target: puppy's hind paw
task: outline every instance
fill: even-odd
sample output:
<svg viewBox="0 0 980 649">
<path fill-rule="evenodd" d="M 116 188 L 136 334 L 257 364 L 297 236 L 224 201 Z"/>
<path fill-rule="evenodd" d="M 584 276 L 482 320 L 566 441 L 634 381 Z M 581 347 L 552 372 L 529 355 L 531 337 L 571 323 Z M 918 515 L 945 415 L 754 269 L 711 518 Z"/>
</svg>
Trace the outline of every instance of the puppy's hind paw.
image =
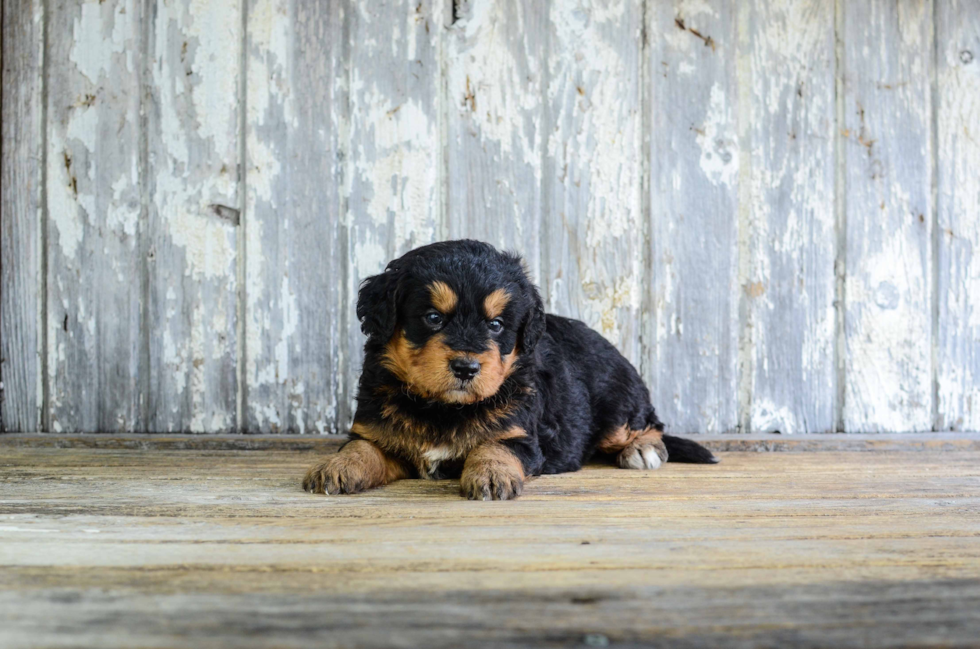
<svg viewBox="0 0 980 649">
<path fill-rule="evenodd" d="M 658 469 L 668 458 L 667 448 L 660 439 L 646 439 L 630 445 L 623 449 L 617 457 L 617 462 L 620 467 L 626 469 L 649 470 Z"/>
</svg>

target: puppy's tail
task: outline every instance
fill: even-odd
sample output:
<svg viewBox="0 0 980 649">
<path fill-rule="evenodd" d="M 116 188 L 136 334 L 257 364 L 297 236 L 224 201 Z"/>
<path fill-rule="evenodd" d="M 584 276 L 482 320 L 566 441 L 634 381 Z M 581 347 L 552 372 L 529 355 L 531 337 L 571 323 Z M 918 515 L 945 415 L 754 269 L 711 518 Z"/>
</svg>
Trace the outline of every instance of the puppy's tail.
<svg viewBox="0 0 980 649">
<path fill-rule="evenodd" d="M 715 456 L 705 447 L 691 440 L 664 434 L 662 440 L 668 451 L 668 461 L 673 462 L 690 463 L 713 464 L 720 462 L 720 459 Z"/>
</svg>

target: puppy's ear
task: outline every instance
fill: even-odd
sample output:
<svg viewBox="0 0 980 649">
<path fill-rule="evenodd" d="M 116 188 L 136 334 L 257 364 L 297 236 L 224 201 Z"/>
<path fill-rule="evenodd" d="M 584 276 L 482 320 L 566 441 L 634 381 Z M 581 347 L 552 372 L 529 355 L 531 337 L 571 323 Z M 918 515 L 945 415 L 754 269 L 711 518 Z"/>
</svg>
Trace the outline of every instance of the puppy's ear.
<svg viewBox="0 0 980 649">
<path fill-rule="evenodd" d="M 356 310 L 356 314 L 361 323 L 361 331 L 370 338 L 375 337 L 385 341 L 393 335 L 397 320 L 397 294 L 399 273 L 390 267 L 382 273 L 368 278 L 363 281 L 359 290 Z"/>
<path fill-rule="evenodd" d="M 521 351 L 528 354 L 532 353 L 538 341 L 545 331 L 546 326 L 545 319 L 545 314 L 542 300 L 538 291 L 532 285 L 529 289 L 531 300 L 531 305 L 523 320 L 521 327 Z"/>
</svg>

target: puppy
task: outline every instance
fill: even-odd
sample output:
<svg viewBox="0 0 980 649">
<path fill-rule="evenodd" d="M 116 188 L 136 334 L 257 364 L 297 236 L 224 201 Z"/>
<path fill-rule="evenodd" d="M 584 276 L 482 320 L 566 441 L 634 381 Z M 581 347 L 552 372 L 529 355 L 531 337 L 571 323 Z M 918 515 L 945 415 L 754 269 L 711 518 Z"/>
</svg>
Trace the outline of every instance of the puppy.
<svg viewBox="0 0 980 649">
<path fill-rule="evenodd" d="M 388 264 L 385 271 L 364 281 L 358 295 L 357 314 L 367 338 L 357 398 L 358 404 L 348 441 L 337 454 L 309 469 L 302 486 L 313 493 L 353 494 L 404 478 L 459 478 L 461 494 L 469 499 L 513 499 L 521 494 L 527 476 L 575 471 L 595 454 L 613 455 L 618 466 L 628 469 L 657 469 L 665 460 L 710 464 L 718 461 L 707 449 L 691 441 L 666 435 L 638 372 L 608 341 L 581 322 L 544 313 L 541 297 L 527 276 L 520 258 L 473 240 L 439 242 L 419 248 Z"/>
</svg>

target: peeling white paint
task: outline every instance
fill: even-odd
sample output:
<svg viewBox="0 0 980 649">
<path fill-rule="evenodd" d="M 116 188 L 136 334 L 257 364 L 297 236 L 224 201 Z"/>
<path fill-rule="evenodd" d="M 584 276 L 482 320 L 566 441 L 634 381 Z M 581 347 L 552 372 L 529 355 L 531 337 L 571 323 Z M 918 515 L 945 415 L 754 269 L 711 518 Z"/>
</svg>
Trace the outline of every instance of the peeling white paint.
<svg viewBox="0 0 980 649">
<path fill-rule="evenodd" d="M 69 259 L 75 259 L 84 236 L 83 223 L 79 217 L 77 203 L 69 173 L 64 163 L 65 143 L 53 129 L 49 136 L 49 152 L 47 158 L 47 167 L 48 187 L 47 196 L 49 219 L 58 231 L 58 244 L 62 255 Z"/>
<path fill-rule="evenodd" d="M 449 59 L 467 60 L 467 65 L 449 65 L 448 78 L 450 103 L 460 117 L 471 123 L 479 137 L 498 145 L 501 156 L 514 159 L 527 166 L 527 170 L 539 181 L 541 177 L 541 163 L 539 150 L 541 95 L 523 90 L 541 78 L 540 62 L 520 51 L 521 40 L 513 37 L 526 31 L 522 10 L 508 11 L 514 6 L 492 0 L 475 0 L 468 3 L 469 13 L 462 26 L 462 43 L 453 40 Z"/>
<path fill-rule="evenodd" d="M 700 165 L 706 177 L 716 184 L 723 184 L 730 187 L 735 185 L 739 169 L 739 157 L 736 143 L 734 139 L 736 122 L 734 104 L 728 97 L 720 84 L 716 83 L 711 88 L 709 102 L 703 123 L 696 131 L 696 141 L 701 151 Z"/>
<path fill-rule="evenodd" d="M 740 100 L 750 102 L 738 118 L 749 164 L 741 170 L 739 181 L 740 199 L 740 284 L 745 317 L 739 352 L 741 368 L 740 393 L 743 411 L 740 423 L 750 432 L 826 432 L 833 429 L 836 392 L 834 286 L 835 234 L 833 144 L 834 137 L 833 7 L 815 2 L 786 2 L 747 5 L 741 8 L 739 23 L 744 30 L 739 70 Z"/>
<path fill-rule="evenodd" d="M 239 77 L 237 73 L 238 57 L 234 55 L 241 50 L 241 21 L 234 19 L 240 12 L 240 0 L 191 0 L 187 6 L 187 18 L 178 18 L 179 22 L 187 21 L 186 36 L 197 41 L 191 69 L 197 78 L 192 86 L 193 105 L 198 124 L 196 130 L 199 137 L 212 140 L 221 150 L 225 144 L 237 142 L 238 119 L 237 102 Z"/>
<path fill-rule="evenodd" d="M 431 116 L 431 107 L 425 108 L 412 98 L 394 106 L 375 83 L 370 85 L 355 71 L 352 87 L 355 104 L 354 129 L 365 136 L 357 138 L 354 156 L 355 190 L 362 202 L 366 201 L 365 214 L 376 226 L 385 227 L 391 218 L 394 225 L 393 241 L 405 243 L 406 250 L 434 239 L 438 213 L 437 192 L 438 150 L 436 126 Z"/>
<path fill-rule="evenodd" d="M 106 213 L 106 224 L 115 231 L 120 231 L 131 237 L 136 237 L 137 233 L 138 219 L 133 217 L 139 214 L 139 182 L 135 159 L 128 172 L 121 174 L 111 186 L 112 198 Z"/>
<path fill-rule="evenodd" d="M 938 39 L 937 84 L 938 91 L 937 130 L 939 151 L 937 233 L 939 244 L 937 300 L 939 311 L 936 356 L 939 428 L 945 430 L 980 430 L 980 216 L 980 47 L 974 27 L 976 20 L 963 20 L 964 4 L 955 2 L 941 4 L 937 16 L 936 34 Z"/>
<path fill-rule="evenodd" d="M 555 278 L 568 274 L 571 283 L 551 279 L 550 306 L 559 313 L 580 318 L 615 343 L 636 363 L 640 346 L 635 333 L 641 299 L 642 253 L 639 178 L 640 165 L 638 71 L 639 40 L 641 12 L 633 2 L 615 0 L 578 5 L 552 4 L 549 17 L 555 33 L 549 44 L 547 101 L 552 119 L 545 144 L 549 173 L 554 174 L 551 211 L 544 224 L 549 267 L 543 271 Z M 571 230 L 577 235 L 564 244 L 565 230 Z"/>
<path fill-rule="evenodd" d="M 787 406 L 777 406 L 769 401 L 757 399 L 753 401 L 751 415 L 753 431 L 760 432 L 779 432 L 783 434 L 792 434 L 807 432 L 798 428 L 799 414 Z"/>
<path fill-rule="evenodd" d="M 46 28 L 52 34 L 47 44 L 47 134 L 46 169 L 47 230 L 41 235 L 49 247 L 47 269 L 47 407 L 52 429 L 72 431 L 104 430 L 133 425 L 138 417 L 138 388 L 128 381 L 117 381 L 117 377 L 130 375 L 136 367 L 138 311 L 137 237 L 140 209 L 136 169 L 138 150 L 138 7 L 132 2 L 79 3 L 68 6 L 52 5 L 45 9 Z"/>
<path fill-rule="evenodd" d="M 105 74 L 109 73 L 114 55 L 122 53 L 126 46 L 126 4 L 122 2 L 106 4 L 97 0 L 89 0 L 81 5 L 79 19 L 75 22 L 72 36 L 73 43 L 69 57 L 79 71 L 93 84 L 99 84 Z"/>
<path fill-rule="evenodd" d="M 278 303 L 279 309 L 277 315 L 282 318 L 281 327 L 277 328 L 278 335 L 271 354 L 253 352 L 249 357 L 248 370 L 246 376 L 247 383 L 250 390 L 270 385 L 293 385 L 289 393 L 290 397 L 301 397 L 305 389 L 304 384 L 290 381 L 291 375 L 289 347 L 291 337 L 297 332 L 299 312 L 296 294 L 291 290 L 288 275 L 284 275 L 281 280 Z M 248 329 L 248 339 L 251 350 L 262 350 L 265 342 L 261 333 L 269 328 L 262 328 L 262 323 L 255 321 L 256 315 L 268 321 L 272 316 L 267 309 L 263 309 L 255 299 L 250 308 L 254 325 Z M 261 407 L 252 407 L 252 414 L 258 418 L 259 425 L 270 424 L 281 427 L 283 423 L 278 411 L 274 406 L 269 405 Z M 300 413 L 297 423 L 301 433 L 306 430 Z"/>
<path fill-rule="evenodd" d="M 847 163 L 847 263 L 845 335 L 846 387 L 843 418 L 846 430 L 857 432 L 925 431 L 933 427 L 932 338 L 932 221 L 931 88 L 927 71 L 932 55 L 932 7 L 922 4 L 847 5 L 844 66 L 847 71 L 845 125 L 849 139 L 843 142 Z"/>
<path fill-rule="evenodd" d="M 150 280 L 153 291 L 167 291 L 158 298 L 164 319 L 153 322 L 151 361 L 169 368 L 152 381 L 160 410 L 150 424 L 165 430 L 226 431 L 233 425 L 234 394 L 218 386 L 227 383 L 226 373 L 234 364 L 236 341 L 233 322 L 237 289 L 237 234 L 235 225 L 214 208 L 238 209 L 239 87 L 242 40 L 240 15 L 241 3 L 236 0 L 212 1 L 180 0 L 159 6 L 152 31 L 153 63 L 150 68 L 153 84 L 149 139 L 150 158 L 155 171 L 150 196 L 150 231 L 154 254 Z"/>
<path fill-rule="evenodd" d="M 184 249 L 188 266 L 193 279 L 217 279 L 228 280 L 234 273 L 234 264 L 236 255 L 234 230 L 209 215 L 205 216 L 200 213 L 193 213 L 177 207 L 168 217 L 168 231 L 174 244 Z"/>
<path fill-rule="evenodd" d="M 815 2 L 774 2 L 735 9 L 747 43 L 733 41 L 729 9 L 700 0 L 664 7 L 623 0 L 553 3 L 545 9 L 513 3 L 472 0 L 457 25 L 443 26 L 444 7 L 405 2 L 354 6 L 351 62 L 335 83 L 340 95 L 350 89 L 351 120 L 338 110 L 311 145 L 344 162 L 343 223 L 350 238 L 347 297 L 397 253 L 448 234 L 478 233 L 494 243 L 533 251 L 552 234 L 542 276 L 551 309 L 581 317 L 628 353 L 637 340 L 642 307 L 649 304 L 649 364 L 668 412 L 702 430 L 729 428 L 729 301 L 704 296 L 747 295 L 751 390 L 741 396 L 753 429 L 803 433 L 814 421 L 773 385 L 782 381 L 806 396 L 824 393 L 836 318 L 824 284 L 833 250 L 833 179 L 825 156 L 835 137 L 833 94 L 818 84 L 833 60 L 825 8 Z M 153 334 L 154 358 L 173 426 L 204 432 L 234 425 L 231 412 L 214 403 L 216 378 L 236 358 L 237 263 L 245 261 L 245 374 L 255 421 L 261 426 L 323 431 L 334 427 L 337 406 L 317 386 L 360 350 L 356 324 L 320 375 L 297 369 L 310 296 L 287 243 L 301 235 L 290 193 L 296 147 L 284 139 L 300 122 L 305 89 L 291 86 L 299 51 L 291 22 L 305 15 L 285 0 L 249 2 L 248 161 L 239 161 L 241 3 L 182 0 L 157 6 L 149 105 L 153 296 L 165 292 Z M 943 427 L 980 428 L 980 306 L 980 226 L 975 216 L 980 199 L 980 65 L 959 60 L 966 45 L 954 4 L 937 6 L 939 259 L 932 259 L 930 183 L 932 10 L 927 4 L 849 7 L 845 44 L 848 126 L 840 143 L 849 159 L 848 180 L 847 399 L 851 429 L 886 430 L 929 427 L 934 387 Z M 69 430 L 90 413 L 92 375 L 77 388 L 68 370 L 101 371 L 131 351 L 120 328 L 118 358 L 105 355 L 106 327 L 129 316 L 105 312 L 136 282 L 132 259 L 140 230 L 137 168 L 135 94 L 126 96 L 139 64 L 137 4 L 85 2 L 65 10 L 64 26 L 52 22 L 61 58 L 53 58 L 46 175 L 52 267 L 49 278 L 48 350 L 53 430 Z M 637 15 L 647 11 L 660 39 L 649 44 L 653 132 L 639 133 Z M 640 201 L 642 139 L 663 137 L 665 165 L 651 190 L 653 221 L 645 224 Z M 723 261 L 730 195 L 743 205 L 739 243 L 747 254 L 735 283 Z M 246 250 L 240 251 L 237 227 L 215 215 L 212 204 L 239 208 L 238 163 L 247 164 Z M 934 359 L 930 343 L 933 300 L 941 306 Z M 132 413 L 118 410 L 98 421 L 130 426 Z M 650 246 L 654 276 L 646 277 L 643 246 Z M 444 148 L 449 146 L 450 177 L 441 179 Z M 247 222 L 260 210 L 277 221 Z M 99 277 L 81 262 L 99 258 Z M 717 294 L 697 283 L 706 272 Z M 932 295 L 933 271 L 939 274 L 939 295 Z"/>
<path fill-rule="evenodd" d="M 251 64 L 259 67 L 265 73 L 249 75 L 248 123 L 254 127 L 266 124 L 268 110 L 274 105 L 283 112 L 285 123 L 290 126 L 296 126 L 297 120 L 293 103 L 292 90 L 288 80 L 291 41 L 288 3 L 283 0 L 257 0 L 250 4 L 248 21 L 249 53 Z"/>
</svg>

